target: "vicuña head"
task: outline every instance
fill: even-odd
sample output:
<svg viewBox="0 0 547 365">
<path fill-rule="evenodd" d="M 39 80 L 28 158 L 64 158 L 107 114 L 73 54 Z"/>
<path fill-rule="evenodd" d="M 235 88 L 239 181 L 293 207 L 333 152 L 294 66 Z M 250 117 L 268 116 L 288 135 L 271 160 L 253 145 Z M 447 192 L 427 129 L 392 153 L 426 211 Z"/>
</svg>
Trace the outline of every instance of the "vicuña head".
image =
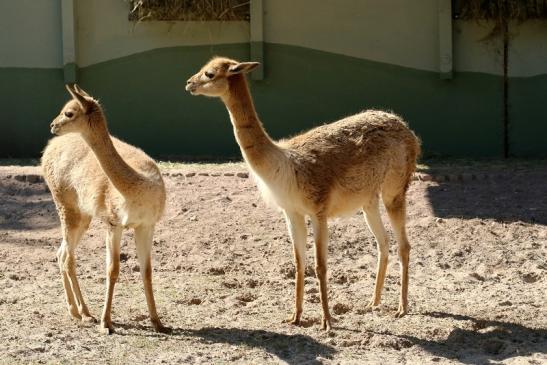
<svg viewBox="0 0 547 365">
<path fill-rule="evenodd" d="M 239 62 L 231 59 L 220 57 L 214 57 L 197 73 L 187 80 L 186 90 L 195 95 L 202 95 L 214 97 L 221 97 L 229 91 L 229 78 L 238 75 L 250 72 L 260 65 L 258 62 Z"/>
<path fill-rule="evenodd" d="M 99 123 L 104 122 L 104 118 L 96 118 L 96 114 L 101 114 L 102 116 L 101 108 L 97 100 L 96 100 L 80 88 L 78 85 L 74 84 L 73 86 L 66 85 L 67 91 L 72 95 L 73 99 L 66 103 L 59 114 L 50 125 L 52 134 L 61 135 L 72 132 L 84 133 L 94 125 Z"/>
</svg>

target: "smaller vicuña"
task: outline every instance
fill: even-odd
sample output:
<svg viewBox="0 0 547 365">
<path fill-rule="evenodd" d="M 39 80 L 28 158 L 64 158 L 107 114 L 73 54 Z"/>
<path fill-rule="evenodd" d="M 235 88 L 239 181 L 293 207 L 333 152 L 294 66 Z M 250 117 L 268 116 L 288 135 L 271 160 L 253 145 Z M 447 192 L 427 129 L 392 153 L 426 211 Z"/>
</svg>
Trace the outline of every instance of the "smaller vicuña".
<svg viewBox="0 0 547 365">
<path fill-rule="evenodd" d="M 164 332 L 168 329 L 163 326 L 157 313 L 152 286 L 151 252 L 154 227 L 164 211 L 166 195 L 163 179 L 155 162 L 141 150 L 110 136 L 104 114 L 99 103 L 76 85 L 67 88 L 73 98 L 64 107 L 51 124 L 51 132 L 59 136 L 50 140 L 43 154 L 42 167 L 45 179 L 51 192 L 60 218 L 63 239 L 57 255 L 65 292 L 66 301 L 70 315 L 74 318 L 90 322 L 95 322 L 86 305 L 77 280 L 75 253 L 78 244 L 93 217 L 98 217 L 104 222 L 107 229 L 106 241 L 107 251 L 107 274 L 105 302 L 100 325 L 101 332 L 112 333 L 111 308 L 114 288 L 119 272 L 121 234 L 124 228 L 133 228 L 138 259 L 151 321 L 156 331 Z"/>
</svg>

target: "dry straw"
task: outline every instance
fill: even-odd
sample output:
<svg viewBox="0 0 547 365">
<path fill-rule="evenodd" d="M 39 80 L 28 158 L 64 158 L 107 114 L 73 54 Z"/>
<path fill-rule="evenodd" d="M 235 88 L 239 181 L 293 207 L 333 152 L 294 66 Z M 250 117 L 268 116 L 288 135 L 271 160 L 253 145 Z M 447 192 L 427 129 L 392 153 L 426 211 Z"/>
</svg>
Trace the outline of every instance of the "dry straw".
<svg viewBox="0 0 547 365">
<path fill-rule="evenodd" d="M 215 21 L 249 21 L 249 0 L 130 0 L 131 8 L 129 19 L 135 21 L 146 21 L 150 20 L 169 21 Z"/>
<path fill-rule="evenodd" d="M 456 0 L 455 5 L 458 18 L 466 20 L 492 20 L 498 22 L 502 20 L 516 20 L 522 22 L 531 19 L 547 19 L 547 0 Z"/>
</svg>

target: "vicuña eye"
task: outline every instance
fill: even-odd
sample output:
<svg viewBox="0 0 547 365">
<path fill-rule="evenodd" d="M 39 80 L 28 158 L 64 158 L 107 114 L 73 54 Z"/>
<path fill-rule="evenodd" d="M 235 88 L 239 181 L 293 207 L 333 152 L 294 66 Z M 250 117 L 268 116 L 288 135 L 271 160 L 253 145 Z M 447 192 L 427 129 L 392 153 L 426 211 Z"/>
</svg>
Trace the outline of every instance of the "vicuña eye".
<svg viewBox="0 0 547 365">
<path fill-rule="evenodd" d="M 74 114 L 71 112 L 65 112 L 64 115 L 68 118 L 72 118 Z"/>
<path fill-rule="evenodd" d="M 205 76 L 210 79 L 212 79 L 214 77 L 214 73 L 210 72 L 206 71 L 208 72 L 205 72 Z"/>
</svg>

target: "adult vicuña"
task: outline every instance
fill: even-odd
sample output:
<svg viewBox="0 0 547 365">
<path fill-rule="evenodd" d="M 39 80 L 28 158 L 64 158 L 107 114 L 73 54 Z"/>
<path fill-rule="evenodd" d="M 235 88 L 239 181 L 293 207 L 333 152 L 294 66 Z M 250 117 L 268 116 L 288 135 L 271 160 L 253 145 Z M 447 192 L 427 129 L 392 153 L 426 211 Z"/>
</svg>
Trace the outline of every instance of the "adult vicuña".
<svg viewBox="0 0 547 365">
<path fill-rule="evenodd" d="M 51 139 L 43 154 L 42 165 L 45 179 L 50 189 L 60 217 L 63 239 L 57 254 L 69 312 L 72 317 L 90 322 L 95 322 L 84 301 L 76 275 L 75 250 L 92 217 L 98 217 L 106 223 L 107 270 L 106 293 L 100 328 L 103 333 L 112 333 L 111 308 L 114 286 L 119 275 L 120 243 L 123 228 L 133 228 L 140 267 L 150 318 L 156 331 L 165 331 L 156 311 L 152 285 L 151 248 L 155 224 L 163 213 L 166 197 L 163 179 L 155 162 L 141 150 L 110 136 L 104 114 L 100 104 L 76 85 L 67 88 L 73 99 L 66 104 L 51 124 L 51 132 L 59 136 Z"/>
<path fill-rule="evenodd" d="M 256 177 L 260 189 L 263 195 L 284 210 L 289 231 L 293 242 L 296 267 L 295 311 L 289 322 L 299 324 L 302 312 L 304 285 L 306 234 L 305 216 L 309 216 L 314 230 L 316 269 L 323 312 L 322 328 L 329 330 L 331 326 L 327 294 L 327 247 L 328 235 L 327 218 L 346 214 L 363 208 L 367 222 L 377 241 L 378 253 L 378 266 L 374 294 L 369 304 L 371 309 L 379 304 L 388 260 L 388 240 L 379 211 L 379 195 L 381 194 L 398 241 L 402 276 L 399 308 L 395 316 L 400 317 L 407 313 L 408 269 L 410 247 L 405 230 L 405 195 L 413 174 L 420 149 L 417 137 L 398 116 L 380 111 L 371 110 L 351 116 L 331 124 L 326 124 L 287 140 L 273 142 L 264 130 L 257 116 L 244 74 L 256 68 L 259 64 L 255 62 L 238 62 L 230 59 L 217 57 L 208 62 L 201 70 L 187 81 L 186 90 L 192 93 L 221 98 L 228 109 L 236 138 L 246 162 Z"/>
</svg>

